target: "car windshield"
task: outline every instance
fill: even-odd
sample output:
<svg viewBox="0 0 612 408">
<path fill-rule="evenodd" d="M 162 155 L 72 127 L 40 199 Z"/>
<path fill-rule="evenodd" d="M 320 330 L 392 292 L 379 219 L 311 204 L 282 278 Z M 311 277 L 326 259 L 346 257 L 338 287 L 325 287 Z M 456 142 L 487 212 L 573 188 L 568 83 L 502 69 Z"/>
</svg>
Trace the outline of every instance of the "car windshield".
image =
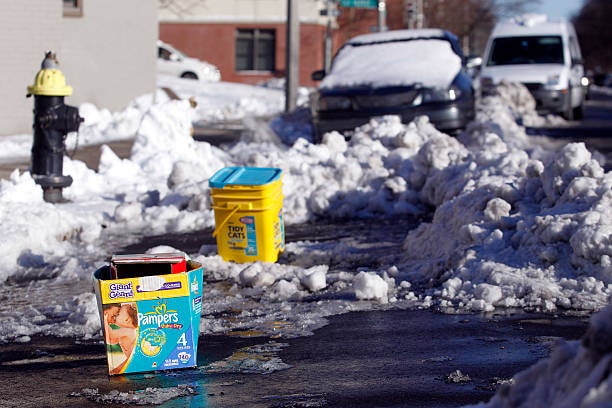
<svg viewBox="0 0 612 408">
<path fill-rule="evenodd" d="M 523 64 L 563 64 L 563 50 L 561 36 L 524 36 L 522 37 L 502 37 L 494 39 L 492 45 L 492 51 L 487 62 L 488 66 L 510 65 Z"/>
<path fill-rule="evenodd" d="M 320 88 L 336 88 L 362 86 L 378 87 L 420 84 L 427 87 L 448 88 L 461 69 L 462 59 L 452 50 L 451 45 L 446 39 L 428 39 L 397 40 L 354 45 L 348 44 L 341 48 L 334 59 L 331 70 L 322 83 Z"/>
</svg>

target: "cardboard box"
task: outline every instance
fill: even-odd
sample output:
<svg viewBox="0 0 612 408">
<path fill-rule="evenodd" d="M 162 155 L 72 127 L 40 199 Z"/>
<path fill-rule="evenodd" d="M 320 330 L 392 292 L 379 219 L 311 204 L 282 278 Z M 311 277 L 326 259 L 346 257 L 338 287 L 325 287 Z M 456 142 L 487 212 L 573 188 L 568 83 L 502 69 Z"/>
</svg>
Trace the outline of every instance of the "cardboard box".
<svg viewBox="0 0 612 408">
<path fill-rule="evenodd" d="M 139 264 L 136 276 L 114 279 L 111 265 L 100 268 L 94 274 L 94 287 L 97 299 L 105 342 L 109 371 L 110 375 L 196 367 L 196 362 L 203 289 L 203 267 L 195 262 L 185 260 L 186 271 L 170 274 L 171 269 L 165 269 L 169 273 L 156 274 L 160 269 L 160 262 L 147 262 L 147 255 L 138 255 L 122 256 L 121 260 L 132 259 L 131 265 Z M 146 274 L 147 264 L 152 274 Z"/>
<path fill-rule="evenodd" d="M 186 272 L 187 270 L 185 255 L 182 253 L 160 253 L 158 254 L 142 254 L 120 255 L 113 255 L 110 260 L 111 276 L 114 279 L 127 278 L 174 273 Z"/>
</svg>

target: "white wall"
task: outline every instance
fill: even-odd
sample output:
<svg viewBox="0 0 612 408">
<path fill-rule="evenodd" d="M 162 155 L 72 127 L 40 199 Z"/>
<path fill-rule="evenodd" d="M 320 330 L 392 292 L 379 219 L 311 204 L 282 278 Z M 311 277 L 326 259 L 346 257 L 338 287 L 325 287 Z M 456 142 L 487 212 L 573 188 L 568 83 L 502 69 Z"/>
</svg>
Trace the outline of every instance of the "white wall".
<svg viewBox="0 0 612 408">
<path fill-rule="evenodd" d="M 55 50 L 68 85 L 73 86 L 73 94 L 65 99 L 66 104 L 77 106 L 86 101 L 113 111 L 122 110 L 134 98 L 143 94 L 154 92 L 156 87 L 156 41 L 158 37 L 157 12 L 157 0 L 83 0 L 83 15 L 79 17 L 63 17 L 63 0 L 0 0 L 0 53 L 3 57 L 0 63 L 0 88 L 3 92 L 0 102 L 0 136 L 31 133 L 33 99 L 25 97 L 27 85 L 31 85 L 47 50 Z"/>
<path fill-rule="evenodd" d="M 60 47 L 62 33 L 61 29 L 62 9 L 62 1 L 36 0 L 18 1 L 0 0 L 0 54 L 3 58 L 0 62 L 0 88 L 2 92 L 0 99 L 0 135 L 31 133 L 33 102 L 31 98 L 26 98 L 27 86 L 33 84 L 34 78 L 39 69 L 46 50 Z"/>
<path fill-rule="evenodd" d="M 218 22 L 222 23 L 231 22 L 243 22 L 274 23 L 286 21 L 287 0 L 173 0 L 159 3 L 159 22 Z M 319 23 L 323 24 L 327 21 L 320 17 L 319 10 L 325 8 L 326 0 L 298 0 L 298 14 L 300 22 Z"/>
<path fill-rule="evenodd" d="M 156 84 L 156 43 L 158 36 L 157 11 L 157 2 L 152 0 L 83 0 L 83 18 L 64 18 L 63 22 L 61 54 L 58 55 L 62 69 L 74 91 L 70 99 L 74 105 L 86 102 L 115 111 L 124 109 L 128 102 L 140 95 L 154 92 Z"/>
</svg>

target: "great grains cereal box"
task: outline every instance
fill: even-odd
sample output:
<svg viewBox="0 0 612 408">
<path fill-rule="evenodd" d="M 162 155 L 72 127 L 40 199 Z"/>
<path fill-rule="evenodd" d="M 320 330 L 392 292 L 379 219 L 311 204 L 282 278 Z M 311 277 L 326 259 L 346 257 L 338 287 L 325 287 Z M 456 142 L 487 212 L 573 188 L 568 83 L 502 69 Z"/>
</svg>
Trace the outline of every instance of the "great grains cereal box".
<svg viewBox="0 0 612 408">
<path fill-rule="evenodd" d="M 195 262 L 186 261 L 185 272 L 166 273 L 158 257 L 152 261 L 145 255 L 132 255 L 132 260 L 127 256 L 122 256 L 123 261 L 127 260 L 132 264 L 140 259 L 141 265 L 136 276 L 113 279 L 113 264 L 98 269 L 94 274 L 94 287 L 99 306 L 101 322 L 104 335 L 108 365 L 110 375 L 144 372 L 192 367 L 196 366 L 196 362 L 203 289 L 203 267 Z M 147 275 L 142 271 L 150 265 L 151 275 Z M 163 274 L 156 274 L 161 270 Z"/>
</svg>

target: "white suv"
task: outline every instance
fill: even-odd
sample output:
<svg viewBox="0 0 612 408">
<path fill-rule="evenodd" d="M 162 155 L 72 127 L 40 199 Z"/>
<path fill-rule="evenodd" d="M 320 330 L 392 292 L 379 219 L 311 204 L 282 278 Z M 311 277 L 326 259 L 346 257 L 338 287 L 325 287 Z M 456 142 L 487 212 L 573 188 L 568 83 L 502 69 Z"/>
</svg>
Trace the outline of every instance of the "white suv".
<svg viewBox="0 0 612 408">
<path fill-rule="evenodd" d="M 157 68 L 158 74 L 162 74 L 181 77 L 181 78 L 192 79 L 214 82 L 220 81 L 221 76 L 218 68 L 212 64 L 193 58 L 187 56 L 172 46 L 158 39 L 157 44 L 158 49 Z"/>
<path fill-rule="evenodd" d="M 583 62 L 577 37 L 573 25 L 565 20 L 550 21 L 543 15 L 526 15 L 496 25 L 490 37 L 484 53 L 480 74 L 480 86 L 482 93 L 486 95 L 502 80 L 506 80 L 521 83 L 527 87 L 536 100 L 536 109 L 541 112 L 561 113 L 568 120 L 582 119 L 586 91 Z"/>
</svg>

